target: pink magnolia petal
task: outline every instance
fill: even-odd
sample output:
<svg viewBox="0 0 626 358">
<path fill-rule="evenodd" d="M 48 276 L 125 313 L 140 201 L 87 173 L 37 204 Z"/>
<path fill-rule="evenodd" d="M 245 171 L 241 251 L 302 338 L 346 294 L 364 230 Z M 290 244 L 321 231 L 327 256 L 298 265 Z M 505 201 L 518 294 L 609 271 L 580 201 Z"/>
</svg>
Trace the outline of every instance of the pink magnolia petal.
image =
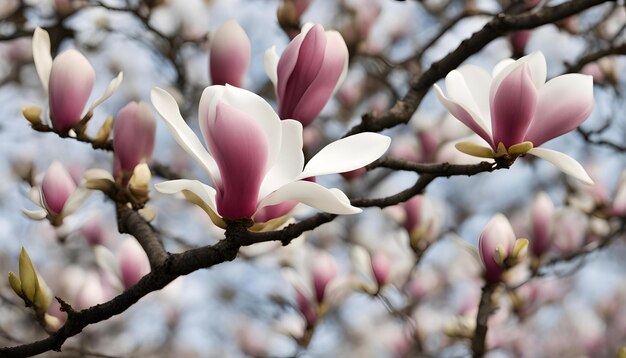
<svg viewBox="0 0 626 358">
<path fill-rule="evenodd" d="M 253 117 L 232 106 L 219 101 L 215 110 L 215 117 L 206 122 L 207 141 L 218 165 L 222 182 L 218 188 L 217 204 L 218 212 L 222 217 L 230 219 L 249 218 L 255 213 L 260 186 L 265 174 L 265 168 L 268 157 L 268 140 L 261 127 Z"/>
<path fill-rule="evenodd" d="M 537 102 L 537 92 L 531 78 L 529 66 L 524 63 L 506 76 L 497 88 L 492 87 L 491 91 L 496 91 L 492 97 L 491 108 L 491 116 L 493 132 L 493 141 L 496 146 L 501 142 L 507 147 L 523 142 L 527 130 L 531 123 Z"/>
<path fill-rule="evenodd" d="M 535 257 L 540 257 L 549 249 L 550 239 L 551 227 L 555 209 L 550 197 L 544 192 L 540 192 L 535 198 L 532 208 L 532 230 L 533 234 L 532 239 L 530 242 L 530 248 Z"/>
<path fill-rule="evenodd" d="M 150 272 L 150 264 L 147 256 L 145 252 L 138 242 L 132 238 L 130 238 L 123 241 L 117 252 L 121 277 L 122 282 L 125 288 L 129 288 L 135 284 L 144 276 Z"/>
<path fill-rule="evenodd" d="M 91 93 L 95 79 L 95 71 L 84 56 L 75 50 L 71 49 L 62 53 L 54 59 L 50 72 L 49 89 L 50 114 L 53 127 L 58 130 L 64 131 L 76 124 L 81 120 L 82 113 Z"/>
<path fill-rule="evenodd" d="M 285 89 L 281 94 L 279 101 L 279 115 L 281 119 L 299 119 L 295 117 L 295 111 L 300 101 L 312 82 L 316 79 L 324 61 L 326 44 L 326 35 L 321 25 L 314 25 L 307 33 L 300 46 L 297 56 L 297 61 L 289 77 L 285 78 L 281 76 L 281 69 L 282 57 L 279 63 L 279 68 L 278 79 L 279 83 L 286 80 Z"/>
<path fill-rule="evenodd" d="M 471 130 L 485 140 L 492 148 L 496 149 L 494 146 L 493 141 L 489 133 L 475 120 L 478 116 L 473 114 L 463 106 L 447 98 L 443 93 L 439 86 L 435 85 L 435 89 L 438 99 L 447 110 L 456 118 L 464 124 Z"/>
<path fill-rule="evenodd" d="M 285 49 L 280 58 L 276 67 L 276 91 L 279 102 L 285 97 L 288 80 L 293 72 L 297 62 L 301 46 L 307 32 L 304 30 L 292 40 Z"/>
<path fill-rule="evenodd" d="M 401 206 L 405 212 L 405 217 L 404 226 L 406 230 L 410 233 L 411 232 L 422 224 L 423 213 L 422 209 L 425 199 L 425 195 L 416 195 L 409 200 L 401 204 Z"/>
<path fill-rule="evenodd" d="M 340 34 L 334 31 L 326 33 L 326 43 L 323 61 L 319 72 L 301 97 L 292 112 L 292 118 L 298 120 L 305 126 L 311 123 L 318 115 L 324 107 L 331 96 L 334 92 L 337 85 L 341 78 L 348 59 L 348 49 L 343 39 Z"/>
<path fill-rule="evenodd" d="M 257 223 L 267 222 L 268 221 L 288 214 L 292 210 L 293 210 L 298 203 L 295 199 L 278 204 L 264 207 L 258 210 L 254 215 L 254 221 Z"/>
<path fill-rule="evenodd" d="M 580 125 L 590 114 L 593 108 L 593 77 L 580 74 L 566 74 L 555 78 L 546 83 L 539 91 L 539 96 L 535 115 L 526 135 L 525 140 L 532 142 L 535 147 L 539 146 L 549 140 L 571 131 Z"/>
<path fill-rule="evenodd" d="M 210 58 L 210 74 L 213 85 L 221 85 L 230 84 L 237 87 L 241 87 L 245 75 L 250 63 L 250 42 L 245 32 L 235 20 L 229 20 L 222 25 L 216 32 L 211 43 Z"/>
<path fill-rule="evenodd" d="M 142 102 L 130 102 L 120 110 L 115 121 L 113 132 L 114 157 L 115 162 L 114 169 L 115 178 L 123 172 L 132 172 L 137 164 L 150 159 L 153 151 L 156 127 L 156 122 L 153 113 L 146 103 Z"/>
<path fill-rule="evenodd" d="M 55 161 L 49 167 L 44 176 L 42 184 L 42 200 L 47 209 L 51 212 L 57 215 L 61 213 L 69 197 L 76 189 L 76 185 L 72 178 L 63 165 Z"/>
</svg>

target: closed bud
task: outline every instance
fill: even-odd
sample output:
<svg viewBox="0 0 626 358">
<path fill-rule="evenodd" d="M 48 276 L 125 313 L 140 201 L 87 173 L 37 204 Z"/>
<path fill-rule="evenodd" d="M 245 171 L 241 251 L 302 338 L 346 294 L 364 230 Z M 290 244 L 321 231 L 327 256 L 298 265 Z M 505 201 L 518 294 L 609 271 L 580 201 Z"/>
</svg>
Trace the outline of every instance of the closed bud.
<svg viewBox="0 0 626 358">
<path fill-rule="evenodd" d="M 335 261 L 331 255 L 324 253 L 319 253 L 315 259 L 313 265 L 312 274 L 313 286 L 316 298 L 318 303 L 323 303 L 327 285 L 337 276 L 337 269 Z"/>
<path fill-rule="evenodd" d="M 238 87 L 242 87 L 245 75 L 250 63 L 250 42 L 245 32 L 235 20 L 229 20 L 222 25 L 216 32 L 211 41 L 210 54 L 210 72 L 212 84 L 217 85 L 222 85 L 229 84 Z"/>
<path fill-rule="evenodd" d="M 117 252 L 117 254 L 121 276 L 121 280 L 125 288 L 129 288 L 138 282 L 145 275 L 150 272 L 150 265 L 146 253 L 136 240 L 130 238 L 125 240 L 120 246 Z"/>
<path fill-rule="evenodd" d="M 49 167 L 44 176 L 42 184 L 42 201 L 48 212 L 54 215 L 60 215 L 71 194 L 76 190 L 76 185 L 74 181 L 63 165 L 55 161 Z"/>
<path fill-rule="evenodd" d="M 115 178 L 120 178 L 125 173 L 129 174 L 133 172 L 138 164 L 148 161 L 152 156 L 154 145 L 156 126 L 155 118 L 151 110 L 147 104 L 143 102 L 130 102 L 120 110 L 115 121 L 113 130 L 114 164 L 113 174 Z"/>
<path fill-rule="evenodd" d="M 541 257 L 546 253 L 549 248 L 551 238 L 552 224 L 554 213 L 554 206 L 549 196 L 545 192 L 540 192 L 535 198 L 531 209 L 532 223 L 532 241 L 530 247 L 532 254 L 536 257 Z"/>
<path fill-rule="evenodd" d="M 513 252 L 515 244 L 515 235 L 509 221 L 502 214 L 498 214 L 490 220 L 481 233 L 479 240 L 479 252 L 485 268 L 485 278 L 488 283 L 495 283 L 500 281 L 502 274 L 506 268 L 505 261 Z"/>
<path fill-rule="evenodd" d="M 71 49 L 62 53 L 54 59 L 50 72 L 48 87 L 49 89 L 50 113 L 53 129 L 60 131 L 66 131 L 80 122 L 83 111 L 92 91 L 95 79 L 95 72 L 93 68 L 84 56 L 76 50 Z"/>
</svg>

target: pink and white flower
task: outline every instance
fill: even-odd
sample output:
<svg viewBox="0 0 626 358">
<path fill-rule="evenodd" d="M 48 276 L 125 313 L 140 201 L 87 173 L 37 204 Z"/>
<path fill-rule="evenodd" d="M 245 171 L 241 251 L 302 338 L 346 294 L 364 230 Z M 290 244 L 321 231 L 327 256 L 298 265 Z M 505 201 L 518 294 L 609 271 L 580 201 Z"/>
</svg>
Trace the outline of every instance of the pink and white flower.
<svg viewBox="0 0 626 358">
<path fill-rule="evenodd" d="M 488 283 L 495 283 L 502 280 L 502 274 L 509 268 L 516 264 L 518 260 L 524 257 L 526 253 L 528 242 L 526 239 L 516 239 L 513 229 L 508 219 L 503 215 L 498 212 L 487 224 L 480 235 L 479 242 L 479 254 L 485 268 L 485 278 Z"/>
<path fill-rule="evenodd" d="M 362 133 L 341 139 L 326 146 L 305 165 L 302 149 L 302 125 L 294 120 L 281 120 L 268 103 L 256 94 L 236 87 L 227 85 L 206 87 L 201 97 L 199 107 L 200 128 L 208 149 L 204 147 L 182 117 L 177 104 L 173 97 L 160 88 L 153 89 L 151 96 L 153 104 L 160 113 L 178 144 L 200 163 L 212 178 L 213 188 L 196 180 L 181 179 L 156 184 L 156 190 L 170 194 L 181 192 L 191 201 L 202 207 L 218 226 L 225 226 L 223 219 L 236 219 L 247 218 L 257 221 L 257 214 L 267 207 L 291 201 L 297 201 L 322 211 L 337 214 L 353 214 L 361 212 L 360 208 L 353 207 L 344 193 L 337 189 L 328 189 L 314 182 L 305 179 L 325 174 L 345 172 L 367 165 L 382 155 L 389 148 L 390 138 L 376 133 Z"/>
<path fill-rule="evenodd" d="M 293 39 L 279 58 L 273 46 L 265 52 L 265 71 L 275 87 L 279 106 L 279 115 L 281 119 L 294 119 L 306 126 L 312 122 L 322 110 L 331 96 L 336 92 L 346 76 L 348 67 L 348 49 L 341 35 L 335 31 L 325 31 L 321 25 L 309 23 L 303 26 L 302 32 Z"/>
<path fill-rule="evenodd" d="M 550 140 L 577 128 L 591 113 L 593 106 L 593 81 L 591 76 L 576 74 L 568 74 L 556 77 L 546 82 L 546 62 L 542 52 L 535 52 L 516 61 L 511 59 L 504 60 L 497 64 L 493 71 L 493 77 L 480 67 L 470 65 L 466 65 L 450 72 L 446 77 L 447 97 L 437 85 L 435 85 L 436 94 L 447 110 L 489 144 L 488 148 L 468 142 L 458 143 L 456 148 L 467 154 L 480 157 L 495 158 L 506 155 L 519 156 L 528 153 L 550 161 L 562 171 L 588 184 L 594 183 L 582 166 L 572 158 L 562 153 L 552 150 L 538 147 Z"/>
<path fill-rule="evenodd" d="M 46 31 L 38 27 L 34 32 L 32 45 L 33 49 L 33 57 L 36 69 L 41 82 L 49 98 L 51 124 L 54 129 L 60 131 L 67 131 L 80 122 L 83 117 L 83 112 L 91 93 L 95 80 L 95 71 L 86 58 L 79 51 L 72 49 L 62 52 L 53 60 L 51 54 L 50 36 Z M 121 72 L 112 80 L 101 97 L 95 100 L 86 112 L 91 114 L 95 107 L 107 100 L 117 89 L 121 83 L 123 76 Z"/>
<path fill-rule="evenodd" d="M 61 163 L 54 161 L 47 170 L 44 176 L 40 187 L 33 187 L 30 193 L 30 200 L 42 209 L 38 210 L 32 210 L 22 209 L 23 213 L 30 218 L 36 220 L 42 220 L 48 218 L 53 225 L 57 226 L 62 224 L 63 218 L 73 213 L 82 205 L 89 195 L 88 191 L 81 187 L 77 188 L 76 184 L 66 169 Z"/>
</svg>

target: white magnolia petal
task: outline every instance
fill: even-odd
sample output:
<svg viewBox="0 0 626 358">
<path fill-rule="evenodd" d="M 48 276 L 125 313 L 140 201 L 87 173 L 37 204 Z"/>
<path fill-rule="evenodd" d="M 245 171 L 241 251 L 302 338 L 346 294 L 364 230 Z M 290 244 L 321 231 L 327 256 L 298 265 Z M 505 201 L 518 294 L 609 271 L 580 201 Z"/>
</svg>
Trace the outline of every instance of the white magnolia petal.
<svg viewBox="0 0 626 358">
<path fill-rule="evenodd" d="M 512 64 L 516 62 L 514 61 L 516 60 L 508 58 L 510 59 L 506 59 L 502 60 L 495 65 L 492 71 L 492 78 L 494 78 L 498 76 L 503 70 Z"/>
<path fill-rule="evenodd" d="M 338 305 L 348 297 L 353 291 L 353 287 L 352 278 L 346 275 L 333 279 L 326 287 L 324 302 L 329 306 L 333 307 Z M 372 289 L 373 285 L 367 288 Z"/>
<path fill-rule="evenodd" d="M 35 210 L 21 209 L 22 213 L 34 220 L 42 220 L 46 218 L 48 213 L 44 210 Z"/>
<path fill-rule="evenodd" d="M 536 51 L 532 53 L 525 56 L 519 60 L 524 61 L 529 65 L 532 80 L 536 88 L 539 89 L 546 82 L 547 70 L 547 66 L 545 57 L 541 51 Z"/>
<path fill-rule="evenodd" d="M 87 189 L 83 188 L 77 188 L 69 197 L 66 202 L 62 210 L 61 215 L 63 217 L 70 215 L 82 206 L 91 193 L 91 191 Z"/>
<path fill-rule="evenodd" d="M 533 148 L 527 153 L 534 155 L 550 162 L 563 172 L 577 179 L 586 184 L 592 185 L 594 182 L 585 170 L 581 164 L 571 157 L 561 152 L 543 148 Z"/>
<path fill-rule="evenodd" d="M 294 268 L 289 267 L 285 267 L 281 269 L 281 273 L 286 280 L 296 289 L 303 293 L 311 302 L 313 299 L 313 295 L 312 288 L 308 285 L 304 279 Z"/>
<path fill-rule="evenodd" d="M 48 85 L 53 59 L 52 61 L 50 39 L 48 32 L 39 27 L 37 27 L 34 32 L 32 43 L 33 58 L 38 76 L 46 92 L 48 91 Z"/>
<path fill-rule="evenodd" d="M 115 78 L 110 81 L 104 93 L 97 99 L 93 102 L 88 111 L 88 113 L 93 111 L 96 107 L 104 102 L 112 96 L 116 92 L 123 80 L 123 73 L 119 72 Z"/>
<path fill-rule="evenodd" d="M 307 164 L 299 178 L 300 179 L 333 173 L 341 173 L 351 171 L 365 166 L 377 159 L 385 153 L 392 141 L 389 137 L 376 133 L 366 132 L 350 136 L 336 141 L 329 144 L 318 152 Z"/>
<path fill-rule="evenodd" d="M 363 275 L 369 279 L 374 278 L 373 274 L 371 262 L 371 256 L 369 252 L 363 246 L 359 245 L 355 245 L 351 251 L 351 261 L 355 269 L 358 273 Z"/>
<path fill-rule="evenodd" d="M 105 180 L 114 182 L 115 180 L 110 172 L 106 170 L 99 168 L 95 168 L 87 170 L 86 170 L 84 174 L 84 178 L 86 181 L 95 180 Z"/>
<path fill-rule="evenodd" d="M 341 195 L 337 193 L 338 189 L 328 189 L 316 183 L 305 181 L 296 181 L 291 183 L 287 184 L 265 197 L 259 205 L 258 209 L 264 207 L 278 204 L 292 200 L 294 200 L 324 212 L 344 215 L 360 213 L 361 209 L 351 206 L 345 194 Z"/>
<path fill-rule="evenodd" d="M 205 203 L 209 206 L 210 209 L 217 213 L 216 198 L 216 190 L 213 188 L 196 180 L 178 179 L 155 184 L 155 188 L 160 192 L 166 194 L 174 194 L 186 190 L 191 192 L 200 198 Z"/>
<path fill-rule="evenodd" d="M 471 78 L 466 79 L 463 73 L 458 70 L 453 70 L 446 76 L 445 81 L 447 96 L 449 99 L 469 110 L 471 114 L 476 114 L 475 121 L 484 129 L 488 132 L 485 119 L 484 114 L 476 100 L 469 85 Z M 470 73 L 471 69 L 465 68 L 464 72 Z"/>
<path fill-rule="evenodd" d="M 100 269 L 104 271 L 112 274 L 118 278 L 122 276 L 119 267 L 118 261 L 114 253 L 107 248 L 101 245 L 96 245 L 94 248 L 94 254 L 96 263 Z"/>
<path fill-rule="evenodd" d="M 219 170 L 215 161 L 210 155 L 201 143 L 195 134 L 183 119 L 175 99 L 167 92 L 160 88 L 154 87 L 151 92 L 151 99 L 152 103 L 166 123 L 170 131 L 179 145 L 205 168 L 214 181 L 219 177 Z"/>
<path fill-rule="evenodd" d="M 474 65 L 464 65 L 457 69 L 457 70 L 462 76 L 469 92 L 477 106 L 482 123 L 479 122 L 487 132 L 491 133 L 490 107 L 489 102 L 490 85 L 492 78 L 488 72 L 482 68 Z"/>
<path fill-rule="evenodd" d="M 304 164 L 304 156 L 302 150 L 303 145 L 302 126 L 300 122 L 293 120 L 281 120 L 282 132 L 282 141 L 279 156 L 273 167 L 267 172 L 260 189 L 259 194 L 259 200 L 266 196 L 270 193 L 284 185 L 295 180 L 302 171 Z"/>
<path fill-rule="evenodd" d="M 28 195 L 30 200 L 35 204 L 43 208 L 44 206 L 42 200 L 41 192 L 39 188 L 40 187 L 32 187 Z"/>
<path fill-rule="evenodd" d="M 250 91 L 236 87 L 227 84 L 221 100 L 226 103 L 232 105 L 240 110 L 244 111 L 254 117 L 265 133 L 268 141 L 268 157 L 266 165 L 266 171 L 270 169 L 275 163 L 278 157 L 280 150 L 282 133 L 281 120 L 271 106 L 260 96 Z"/>
<path fill-rule="evenodd" d="M 276 89 L 277 81 L 277 71 L 278 63 L 280 59 L 276 51 L 275 46 L 271 46 L 273 47 L 267 49 L 264 54 L 264 68 L 266 73 L 268 77 L 271 81 Z"/>
</svg>

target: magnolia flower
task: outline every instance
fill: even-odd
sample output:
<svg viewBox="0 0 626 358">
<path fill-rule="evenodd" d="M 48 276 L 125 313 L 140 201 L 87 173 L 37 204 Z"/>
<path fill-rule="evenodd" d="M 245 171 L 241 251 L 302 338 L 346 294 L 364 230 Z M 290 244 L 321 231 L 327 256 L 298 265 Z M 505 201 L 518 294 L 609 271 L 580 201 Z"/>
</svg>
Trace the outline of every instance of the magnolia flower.
<svg viewBox="0 0 626 358">
<path fill-rule="evenodd" d="M 38 27 L 34 32 L 32 45 L 33 49 L 33 57 L 38 75 L 44 88 L 48 94 L 52 127 L 59 131 L 66 131 L 80 122 L 83 117 L 82 113 L 91 93 L 95 80 L 95 71 L 86 58 L 79 52 L 73 49 L 62 52 L 53 60 L 51 56 L 51 50 L 49 34 L 44 30 Z M 121 72 L 109 84 L 102 96 L 94 101 L 85 114 L 90 115 L 95 108 L 109 98 L 118 89 L 123 77 Z"/>
<path fill-rule="evenodd" d="M 593 184 L 592 180 L 579 163 L 563 153 L 538 147 L 550 140 L 568 132 L 579 126 L 589 115 L 593 107 L 593 82 L 591 76 L 576 74 L 568 74 L 556 77 L 546 83 L 546 63 L 542 52 L 535 52 L 516 61 L 509 59 L 502 61 L 494 67 L 493 78 L 484 70 L 476 66 L 466 65 L 449 73 L 446 77 L 447 98 L 436 84 L 435 89 L 440 101 L 448 111 L 488 143 L 489 148 L 466 142 L 457 144 L 457 150 L 477 157 L 495 158 L 507 155 L 515 157 L 528 153 L 548 160 L 564 172 L 588 184 Z"/>
<path fill-rule="evenodd" d="M 116 289 L 128 288 L 134 285 L 144 276 L 150 272 L 150 264 L 147 255 L 139 243 L 134 238 L 129 238 L 122 242 L 114 253 L 104 246 L 98 245 L 94 247 L 97 262 L 104 273 L 108 274 L 112 284 Z"/>
<path fill-rule="evenodd" d="M 113 175 L 117 178 L 124 173 L 132 173 L 136 166 L 140 163 L 149 160 L 152 155 L 156 128 L 156 124 L 153 113 L 147 104 L 143 102 L 138 103 L 133 101 L 129 103 L 121 109 L 116 118 L 113 131 L 114 161 Z"/>
<path fill-rule="evenodd" d="M 32 219 L 37 220 L 41 220 L 48 218 L 51 223 L 56 226 L 61 225 L 64 218 L 78 209 L 85 201 L 89 193 L 88 191 L 82 188 L 77 188 L 75 182 L 62 164 L 56 161 L 54 161 L 47 170 L 42 181 L 41 188 L 35 187 L 30 191 L 30 200 L 43 209 L 39 210 L 32 210 L 22 209 L 23 213 Z"/>
<path fill-rule="evenodd" d="M 265 52 L 265 69 L 268 76 L 275 86 L 279 107 L 279 115 L 281 119 L 294 119 L 306 126 L 314 120 L 343 81 L 347 73 L 348 65 L 348 52 L 346 44 L 340 34 L 335 31 L 325 31 L 321 25 L 305 24 L 301 33 L 293 39 L 279 58 L 273 46 Z"/>
<path fill-rule="evenodd" d="M 244 77 L 250 62 L 250 42 L 245 32 L 235 20 L 229 20 L 222 25 L 216 32 L 211 41 L 210 56 L 210 74 L 213 85 L 222 85 L 229 84 L 238 87 L 242 87 Z"/>
<path fill-rule="evenodd" d="M 485 268 L 485 278 L 488 283 L 495 283 L 501 281 L 503 272 L 517 263 L 524 256 L 529 241 L 525 239 L 520 239 L 516 240 L 512 226 L 506 217 L 501 214 L 497 214 L 490 220 L 481 233 L 479 240 L 479 254 Z"/>
<path fill-rule="evenodd" d="M 255 93 L 227 85 L 206 87 L 201 97 L 199 107 L 200 128 L 208 148 L 208 152 L 183 119 L 174 98 L 162 89 L 154 88 L 151 94 L 152 102 L 165 121 L 179 145 L 198 161 L 211 177 L 213 188 L 196 180 L 180 179 L 157 184 L 156 189 L 163 193 L 181 192 L 191 201 L 203 208 L 218 226 L 225 227 L 224 219 L 232 220 L 246 218 L 258 221 L 256 215 L 264 208 L 291 201 L 296 201 L 326 212 L 337 214 L 356 214 L 362 210 L 352 206 L 344 193 L 337 189 L 327 189 L 316 183 L 304 179 L 326 174 L 349 171 L 371 163 L 386 151 L 390 143 L 390 138 L 376 133 L 362 133 L 339 140 L 326 146 L 304 166 L 304 157 L 302 151 L 302 124 L 293 120 L 281 121 L 269 104 Z"/>
<path fill-rule="evenodd" d="M 552 201 L 548 195 L 544 192 L 540 192 L 536 196 L 533 202 L 531 213 L 532 219 L 532 231 L 533 235 L 530 248 L 535 257 L 540 257 L 548 251 L 550 244 L 553 218 L 555 209 Z"/>
</svg>

